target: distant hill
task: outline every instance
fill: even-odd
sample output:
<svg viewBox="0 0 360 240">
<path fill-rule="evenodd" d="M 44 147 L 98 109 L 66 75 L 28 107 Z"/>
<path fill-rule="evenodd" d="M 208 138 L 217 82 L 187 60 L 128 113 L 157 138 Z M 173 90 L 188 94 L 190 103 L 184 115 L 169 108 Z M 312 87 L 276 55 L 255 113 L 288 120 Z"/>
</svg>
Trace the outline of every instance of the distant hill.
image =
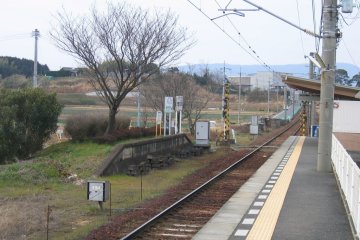
<svg viewBox="0 0 360 240">
<path fill-rule="evenodd" d="M 242 76 L 254 74 L 257 72 L 261 72 L 268 71 L 266 68 L 261 65 L 247 65 L 225 64 L 227 76 L 239 76 L 241 66 L 241 72 Z M 269 65 L 275 72 L 289 73 L 299 77 L 308 77 L 309 67 L 310 66 L 302 64 L 290 64 L 286 65 Z M 188 66 L 180 66 L 179 70 L 183 72 L 189 72 L 189 68 L 192 70 L 190 72 L 198 73 L 202 73 L 200 72 L 207 67 L 211 72 L 218 72 L 222 73 L 224 65 L 223 63 L 216 63 L 214 64 L 196 64 Z M 360 73 L 360 68 L 354 65 L 346 63 L 338 63 L 337 69 L 343 69 L 347 71 L 350 78 L 354 75 Z"/>
<path fill-rule="evenodd" d="M 29 77 L 33 75 L 34 63 L 34 61 L 32 60 L 16 58 L 17 57 L 0 56 L 0 75 L 3 79 L 7 77 L 15 74 L 24 75 L 27 77 Z M 38 62 L 37 67 L 38 73 L 41 75 L 46 73 L 50 70 L 49 69 L 47 65 L 42 65 Z"/>
</svg>

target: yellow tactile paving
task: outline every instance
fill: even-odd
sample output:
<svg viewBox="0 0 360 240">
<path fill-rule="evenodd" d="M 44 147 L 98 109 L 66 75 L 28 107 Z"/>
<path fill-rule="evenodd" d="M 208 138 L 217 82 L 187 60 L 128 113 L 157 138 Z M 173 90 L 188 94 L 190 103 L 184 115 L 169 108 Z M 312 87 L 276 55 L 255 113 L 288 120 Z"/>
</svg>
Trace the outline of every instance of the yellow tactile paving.
<svg viewBox="0 0 360 240">
<path fill-rule="evenodd" d="M 306 137 L 300 137 L 300 138 L 294 149 L 294 150 L 282 172 L 273 188 L 266 201 L 256 220 L 249 233 L 246 239 L 252 240 L 252 239 L 256 240 L 260 239 L 262 240 L 271 239 L 286 195 L 289 186 L 297 164 L 304 141 Z"/>
</svg>

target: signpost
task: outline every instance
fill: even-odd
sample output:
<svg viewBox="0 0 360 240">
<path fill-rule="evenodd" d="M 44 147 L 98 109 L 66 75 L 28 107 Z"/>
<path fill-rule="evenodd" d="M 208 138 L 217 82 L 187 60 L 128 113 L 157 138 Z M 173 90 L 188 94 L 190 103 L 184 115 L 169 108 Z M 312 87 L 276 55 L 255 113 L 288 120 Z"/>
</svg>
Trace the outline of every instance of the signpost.
<svg viewBox="0 0 360 240">
<path fill-rule="evenodd" d="M 162 117 L 162 113 L 161 111 L 157 111 L 156 114 L 156 123 L 155 121 L 156 125 L 156 136 L 158 136 L 158 125 L 160 125 L 159 130 L 159 137 L 161 134 L 161 129 Z"/>
<path fill-rule="evenodd" d="M 182 133 L 181 124 L 182 126 L 182 118 L 183 100 L 183 96 L 176 96 L 175 117 L 175 133 Z"/>
<path fill-rule="evenodd" d="M 99 204 L 101 210 L 103 210 L 103 202 L 107 201 L 109 199 L 110 195 L 110 183 L 107 181 L 88 181 L 87 184 L 87 199 L 90 201 L 97 201 Z M 111 204 L 111 197 L 110 199 L 110 206 Z"/>
<path fill-rule="evenodd" d="M 164 136 L 166 136 L 166 129 L 168 126 L 168 135 L 171 135 L 171 114 L 173 110 L 173 97 L 165 97 L 165 101 L 164 108 L 165 106 L 164 117 Z M 169 117 L 167 122 L 167 114 L 170 114 L 168 115 Z"/>
</svg>

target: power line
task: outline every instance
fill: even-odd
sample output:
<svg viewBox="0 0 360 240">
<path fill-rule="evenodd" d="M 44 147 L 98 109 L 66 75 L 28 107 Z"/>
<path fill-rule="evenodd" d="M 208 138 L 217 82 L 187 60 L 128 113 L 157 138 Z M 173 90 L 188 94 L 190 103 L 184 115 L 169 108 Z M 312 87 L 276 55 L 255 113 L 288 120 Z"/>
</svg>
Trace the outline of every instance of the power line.
<svg viewBox="0 0 360 240">
<path fill-rule="evenodd" d="M 350 57 L 351 60 L 354 66 L 355 65 L 358 69 L 360 73 L 360 69 L 359 66 L 354 59 L 351 54 L 348 48 L 344 38 L 342 38 L 341 42 L 343 42 L 343 46 L 344 45 L 347 52 Z"/>
<path fill-rule="evenodd" d="M 322 35 L 322 24 L 323 20 L 324 6 L 324 0 L 322 0 L 321 3 L 321 14 L 319 28 L 319 35 Z M 319 53 L 319 45 L 317 45 L 316 52 Z M 319 42 L 320 44 L 320 41 Z"/>
<path fill-rule="evenodd" d="M 298 0 L 296 0 L 297 11 L 298 21 L 299 26 L 301 26 L 300 16 L 299 5 Z M 305 52 L 303 39 L 302 35 L 302 31 L 299 31 L 301 42 L 301 43 L 302 48 L 303 52 L 304 57 L 306 54 Z"/>
<path fill-rule="evenodd" d="M 245 43 L 248 47 L 250 51 L 254 54 L 256 58 L 258 58 L 261 64 L 265 65 L 266 69 L 267 68 L 271 71 L 273 71 L 270 67 L 270 69 L 267 67 L 269 67 L 260 57 L 257 53 L 250 45 L 242 35 L 235 25 L 231 20 L 228 15 L 224 15 L 228 20 L 239 36 Z M 225 9 L 227 8 L 232 1 L 233 0 L 230 0 L 228 4 L 226 5 Z M 215 0 L 216 4 L 221 8 L 221 5 L 217 2 L 219 1 Z"/>
<path fill-rule="evenodd" d="M 32 37 L 30 33 L 21 33 L 19 34 L 15 34 L 3 36 L 0 36 L 0 40 L 1 42 L 6 41 L 10 41 L 24 39 Z"/>
<path fill-rule="evenodd" d="M 252 55 L 253 52 L 253 54 L 257 54 L 256 53 L 253 49 L 251 54 L 246 48 L 241 45 L 241 43 L 236 40 L 228 33 L 222 28 L 214 21 L 203 11 L 192 2 L 193 1 L 187 0 L 187 2 L 188 2 L 199 11 L 207 18 L 218 28 L 228 37 L 241 48 L 248 54 L 253 58 L 259 63 L 269 70 L 272 71 L 273 71 L 271 67 L 264 62 L 257 56 Z"/>
<path fill-rule="evenodd" d="M 317 25 L 316 23 L 315 10 L 316 6 L 315 8 L 315 2 L 316 1 L 312 0 L 312 12 L 313 18 L 314 32 L 316 32 Z M 319 51 L 320 39 L 314 38 L 315 42 L 315 47 L 317 53 Z"/>
</svg>

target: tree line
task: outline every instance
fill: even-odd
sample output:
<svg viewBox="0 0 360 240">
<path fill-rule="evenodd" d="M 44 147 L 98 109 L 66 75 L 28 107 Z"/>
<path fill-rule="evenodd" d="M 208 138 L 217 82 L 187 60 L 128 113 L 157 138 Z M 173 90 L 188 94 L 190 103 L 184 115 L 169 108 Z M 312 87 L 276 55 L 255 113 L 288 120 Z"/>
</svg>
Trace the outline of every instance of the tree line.
<svg viewBox="0 0 360 240">
<path fill-rule="evenodd" d="M 0 56 L 0 79 L 2 78 L 6 78 L 12 75 L 23 75 L 27 77 L 28 78 L 32 76 L 33 75 L 34 67 L 34 62 L 35 61 L 22 58 L 22 59 L 14 57 L 2 56 Z M 40 75 L 44 75 L 49 72 L 49 69 L 47 65 L 43 65 L 39 63 L 37 65 L 38 72 Z"/>
<path fill-rule="evenodd" d="M 360 73 L 356 74 L 351 78 L 349 76 L 346 70 L 342 69 L 338 69 L 336 70 L 335 79 L 335 83 L 337 84 L 349 86 L 353 86 L 360 87 Z"/>
</svg>

